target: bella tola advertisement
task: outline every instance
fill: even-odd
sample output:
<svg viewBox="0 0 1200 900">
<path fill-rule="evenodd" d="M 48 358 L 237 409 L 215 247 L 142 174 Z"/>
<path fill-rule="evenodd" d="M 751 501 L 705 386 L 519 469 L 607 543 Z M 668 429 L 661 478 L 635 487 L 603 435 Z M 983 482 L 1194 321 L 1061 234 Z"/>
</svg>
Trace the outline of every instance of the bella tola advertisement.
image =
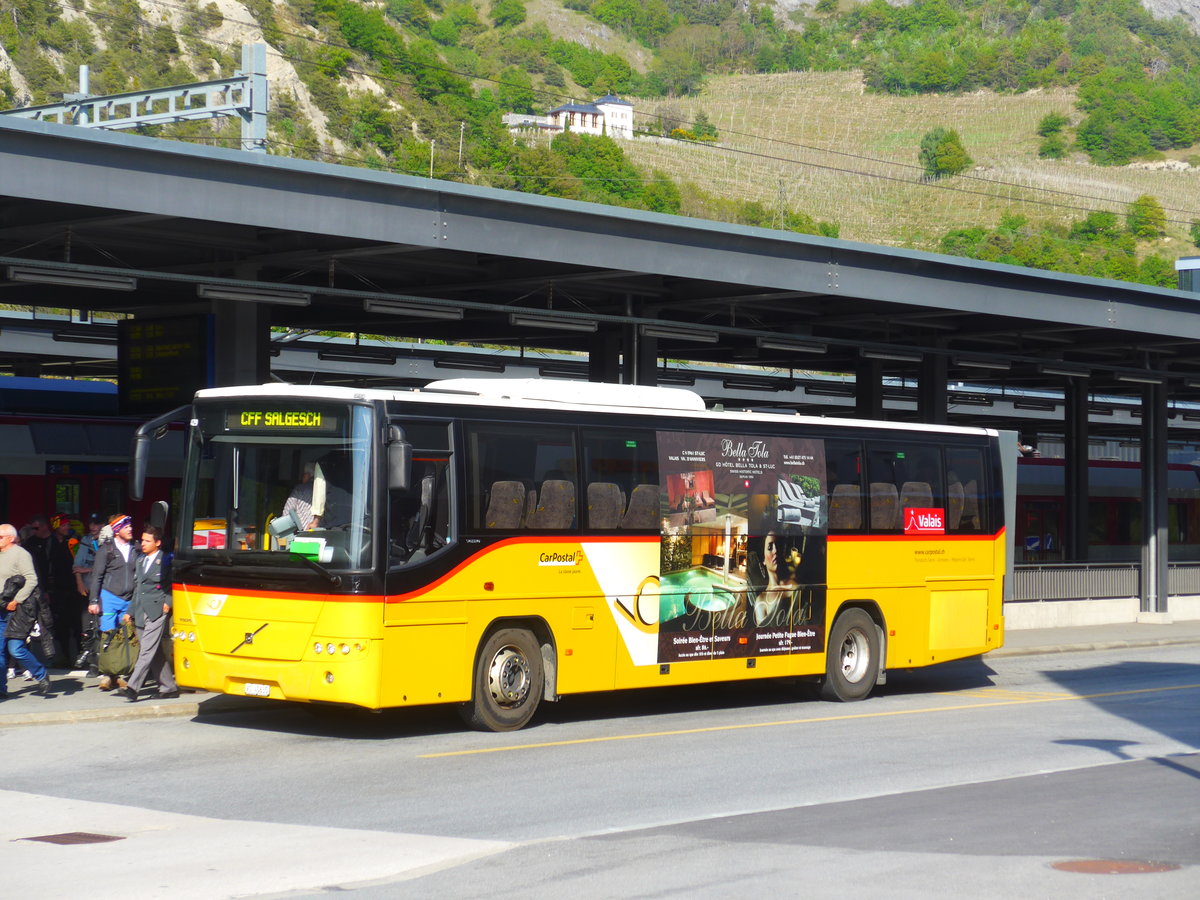
<svg viewBox="0 0 1200 900">
<path fill-rule="evenodd" d="M 824 444 L 820 440 L 670 432 L 658 433 L 662 510 L 659 661 L 663 662 L 818 651 L 822 650 L 826 576 L 827 490 Z"/>
</svg>

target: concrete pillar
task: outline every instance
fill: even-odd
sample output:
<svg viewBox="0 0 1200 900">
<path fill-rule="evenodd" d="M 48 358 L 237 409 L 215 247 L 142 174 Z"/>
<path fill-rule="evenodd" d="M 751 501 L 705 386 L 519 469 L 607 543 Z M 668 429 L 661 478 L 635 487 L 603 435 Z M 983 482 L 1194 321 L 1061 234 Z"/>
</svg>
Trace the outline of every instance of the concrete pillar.
<svg viewBox="0 0 1200 900">
<path fill-rule="evenodd" d="M 1166 385 L 1145 385 L 1142 397 L 1142 455 L 1143 537 L 1141 591 L 1139 621 L 1170 622 L 1168 614 L 1168 522 L 1167 414 Z"/>
<path fill-rule="evenodd" d="M 947 399 L 947 381 L 948 361 L 947 357 L 939 354 L 927 354 L 922 358 L 918 384 L 918 421 L 927 424 L 946 424 L 948 420 Z"/>
<path fill-rule="evenodd" d="M 588 380 L 592 382 L 617 383 L 621 382 L 621 357 L 623 330 L 610 327 L 597 333 L 593 338 L 589 349 L 588 366 Z"/>
<path fill-rule="evenodd" d="M 214 328 L 214 386 L 230 386 L 266 383 L 270 377 L 269 330 L 269 305 L 239 300 L 213 300 Z"/>
<path fill-rule="evenodd" d="M 855 413 L 857 418 L 884 419 L 883 397 L 882 364 L 880 360 L 863 358 L 858 361 L 855 371 L 856 380 Z"/>
<path fill-rule="evenodd" d="M 1065 460 L 1064 479 L 1064 525 L 1062 538 L 1065 561 L 1087 562 L 1088 558 L 1088 420 L 1089 384 L 1085 378 L 1069 378 L 1064 387 L 1065 404 L 1064 415 Z"/>
</svg>

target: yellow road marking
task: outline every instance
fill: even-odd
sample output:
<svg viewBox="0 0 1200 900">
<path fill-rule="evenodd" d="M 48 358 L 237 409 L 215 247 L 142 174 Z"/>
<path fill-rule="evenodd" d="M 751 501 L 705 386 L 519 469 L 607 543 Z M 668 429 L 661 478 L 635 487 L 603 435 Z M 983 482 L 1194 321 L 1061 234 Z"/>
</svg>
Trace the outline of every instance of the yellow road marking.
<svg viewBox="0 0 1200 900">
<path fill-rule="evenodd" d="M 1001 697 L 1009 697 L 1015 699 L 1070 699 L 1076 696 L 1067 692 L 1031 691 L 1019 691 L 1000 688 L 982 688 L 957 691 L 938 692 L 940 696 L 952 698 L 957 697 L 978 697 L 982 698 Z"/>
<path fill-rule="evenodd" d="M 595 737 L 423 754 L 419 758 L 429 759 L 538 749 L 619 741 L 626 741 L 762 728 L 789 726 L 864 719 L 906 716 L 1042 703 L 1090 700 L 1175 691 L 1200 689 L 1200 683 L 1175 686 L 1118 691 L 1081 695 L 1068 694 L 1040 696 L 1035 692 L 1029 692 L 1031 696 L 940 707 L 931 707 L 909 710 L 896 710 L 813 717 L 756 723 L 746 723 L 685 729 Z"/>
</svg>

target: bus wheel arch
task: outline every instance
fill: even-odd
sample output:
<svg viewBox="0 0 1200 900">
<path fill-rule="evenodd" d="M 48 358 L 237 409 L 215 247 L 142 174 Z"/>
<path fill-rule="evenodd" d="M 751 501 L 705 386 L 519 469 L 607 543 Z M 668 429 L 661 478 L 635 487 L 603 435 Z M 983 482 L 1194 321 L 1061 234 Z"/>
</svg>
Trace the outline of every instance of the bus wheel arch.
<svg viewBox="0 0 1200 900">
<path fill-rule="evenodd" d="M 476 651 L 472 680 L 472 699 L 460 709 L 465 722 L 473 728 L 490 731 L 510 731 L 522 728 L 531 720 L 542 700 L 552 697 L 556 680 L 555 654 L 548 626 L 540 619 L 496 620 L 485 632 Z"/>
<path fill-rule="evenodd" d="M 885 683 L 886 631 L 882 612 L 872 600 L 848 602 L 840 607 L 830 629 L 826 649 L 826 673 L 821 683 L 820 694 L 823 699 L 842 702 L 849 702 L 865 699 L 877 684 Z"/>
</svg>

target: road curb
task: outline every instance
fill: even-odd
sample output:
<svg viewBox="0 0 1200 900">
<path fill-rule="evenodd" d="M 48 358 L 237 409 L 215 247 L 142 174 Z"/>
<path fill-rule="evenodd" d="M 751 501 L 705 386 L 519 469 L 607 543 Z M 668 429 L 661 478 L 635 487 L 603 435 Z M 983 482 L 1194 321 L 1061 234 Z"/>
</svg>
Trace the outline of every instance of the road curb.
<svg viewBox="0 0 1200 900">
<path fill-rule="evenodd" d="M 113 721 L 196 716 L 200 714 L 199 702 L 186 702 L 175 704 L 144 702 L 132 705 L 126 701 L 127 708 L 50 710 L 24 713 L 0 713 L 0 728 L 8 726 L 66 724 L 100 721 Z M 11 697 L 6 703 L 13 703 Z"/>
<path fill-rule="evenodd" d="M 1141 648 L 1146 647 L 1191 645 L 1200 644 L 1200 637 L 1186 637 L 1184 638 L 1164 638 L 1116 641 L 1101 641 L 1025 647 L 1003 647 L 985 654 L 985 658 L 992 657 L 1006 657 L 1044 655 L 1059 653 Z"/>
</svg>

